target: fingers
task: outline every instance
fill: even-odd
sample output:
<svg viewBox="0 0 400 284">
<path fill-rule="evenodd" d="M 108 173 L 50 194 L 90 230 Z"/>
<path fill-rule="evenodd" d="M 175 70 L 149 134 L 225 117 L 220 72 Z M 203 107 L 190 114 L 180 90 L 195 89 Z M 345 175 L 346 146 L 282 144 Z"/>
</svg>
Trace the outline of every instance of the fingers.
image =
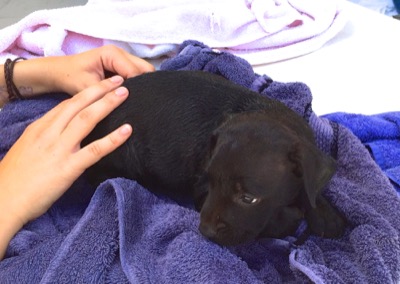
<svg viewBox="0 0 400 284">
<path fill-rule="evenodd" d="M 81 141 L 88 135 L 99 122 L 123 102 L 128 96 L 128 90 L 124 87 L 118 87 L 123 80 L 121 76 L 114 76 L 90 87 L 81 92 L 74 97 L 63 102 L 43 117 L 44 121 L 39 124 L 50 129 L 42 129 L 52 133 L 53 140 L 56 140 L 58 144 L 62 144 L 62 151 L 68 153 L 70 157 L 68 167 L 73 173 L 81 173 L 100 159 L 121 145 L 129 137 L 132 132 L 132 127 L 129 125 L 124 125 L 103 138 L 92 143 L 81 149 L 80 146 Z M 45 120 L 49 120 L 47 124 Z"/>
<path fill-rule="evenodd" d="M 108 79 L 102 81 L 85 89 L 70 99 L 64 101 L 48 112 L 41 120 L 47 120 L 53 125 L 58 128 L 61 133 L 73 119 L 77 117 L 78 113 L 79 113 L 87 107 L 102 98 L 108 93 L 112 91 L 121 85 L 123 81 L 123 78 L 119 76 L 115 76 Z M 88 116 L 90 114 L 86 111 L 83 115 L 84 116 L 86 112 Z M 94 123 L 92 120 L 91 123 Z M 94 122 L 96 123 L 99 121 Z"/>
<path fill-rule="evenodd" d="M 135 56 L 131 54 L 127 53 L 127 56 L 131 63 L 133 63 L 130 65 L 134 65 L 137 66 L 141 73 L 144 73 L 151 72 L 155 71 L 155 67 L 151 64 L 145 60 L 141 58 Z"/>
<path fill-rule="evenodd" d="M 103 47 L 101 55 L 103 66 L 105 70 L 118 74 L 125 78 L 132 77 L 143 73 L 150 72 L 155 70 L 154 66 L 142 59 L 132 55 L 122 49 L 112 45 L 108 45 Z"/>
<path fill-rule="evenodd" d="M 89 105 L 77 113 L 75 117 L 71 120 L 66 128 L 63 133 L 66 140 L 70 140 L 71 145 L 73 145 L 73 141 L 79 143 L 91 132 L 98 122 L 102 120 L 124 101 L 128 96 L 128 90 L 124 87 L 120 87 L 115 90 L 106 94 L 105 96 Z"/>
<path fill-rule="evenodd" d="M 125 124 L 106 136 L 89 144 L 83 148 L 76 154 L 74 162 L 75 163 L 74 167 L 82 172 L 94 164 L 102 158 L 113 151 L 124 143 L 130 136 L 132 132 L 132 128 L 129 124 Z"/>
</svg>

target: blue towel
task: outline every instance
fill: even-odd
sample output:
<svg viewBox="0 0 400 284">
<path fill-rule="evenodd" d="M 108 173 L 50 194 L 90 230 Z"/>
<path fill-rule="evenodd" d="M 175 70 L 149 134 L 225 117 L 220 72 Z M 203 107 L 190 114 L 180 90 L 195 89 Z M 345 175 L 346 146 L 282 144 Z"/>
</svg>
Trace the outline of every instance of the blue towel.
<svg viewBox="0 0 400 284">
<path fill-rule="evenodd" d="M 0 262 L 0 283 L 79 283 L 310 283 L 398 283 L 400 279 L 400 217 L 400 199 L 386 176 L 374 161 L 361 141 L 347 128 L 326 118 L 317 117 L 311 110 L 312 96 L 307 86 L 301 83 L 288 84 L 275 82 L 267 76 L 255 74 L 245 61 L 225 53 L 216 53 L 200 43 L 190 41 L 183 43 L 180 54 L 162 64 L 161 68 L 171 70 L 187 69 L 214 72 L 267 96 L 281 100 L 304 117 L 314 129 L 319 148 L 337 158 L 338 170 L 326 189 L 325 195 L 350 221 L 344 236 L 339 240 L 324 239 L 312 236 L 299 246 L 294 245 L 295 237 L 288 237 L 282 240 L 264 239 L 234 247 L 221 247 L 203 238 L 198 230 L 199 214 L 193 210 L 164 197 L 154 195 L 133 181 L 120 178 L 106 181 L 96 189 L 88 186 L 83 175 L 71 188 L 46 214 L 26 225 L 11 241 L 5 259 Z M 55 95 L 7 104 L 0 113 L 0 151 L 2 156 L 26 126 L 64 98 Z"/>
</svg>

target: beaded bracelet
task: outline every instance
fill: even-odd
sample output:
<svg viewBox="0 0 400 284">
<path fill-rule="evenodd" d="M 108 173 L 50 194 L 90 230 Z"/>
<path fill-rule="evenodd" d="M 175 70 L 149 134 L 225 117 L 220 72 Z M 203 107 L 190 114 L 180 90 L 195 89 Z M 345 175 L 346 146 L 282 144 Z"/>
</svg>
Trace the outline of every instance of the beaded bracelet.
<svg viewBox="0 0 400 284">
<path fill-rule="evenodd" d="M 24 98 L 20 93 L 13 81 L 13 72 L 15 64 L 20 60 L 24 60 L 27 58 L 19 57 L 13 60 L 9 59 L 7 59 L 4 65 L 4 70 L 6 85 L 7 91 L 9 95 L 9 99 L 10 101 L 16 99 L 24 99 Z"/>
</svg>

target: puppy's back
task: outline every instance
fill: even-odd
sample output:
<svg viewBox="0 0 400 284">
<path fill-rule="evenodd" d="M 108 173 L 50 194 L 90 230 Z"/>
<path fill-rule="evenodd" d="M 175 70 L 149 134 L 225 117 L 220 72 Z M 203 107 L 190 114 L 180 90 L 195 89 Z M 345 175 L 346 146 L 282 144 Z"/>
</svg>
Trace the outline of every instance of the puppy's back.
<svg viewBox="0 0 400 284">
<path fill-rule="evenodd" d="M 130 123 L 134 128 L 133 134 L 127 142 L 118 149 L 103 159 L 89 170 L 89 174 L 98 182 L 107 178 L 123 176 L 137 181 L 150 190 L 167 193 L 189 193 L 200 172 L 207 154 L 211 133 L 231 114 L 247 111 L 265 111 L 284 120 L 292 116 L 299 120 L 294 113 L 279 102 L 264 98 L 258 94 L 235 84 L 217 75 L 199 71 L 157 71 L 128 79 L 124 84 L 129 90 L 130 94 L 126 101 L 101 122 L 97 126 L 84 142 L 86 144 L 105 135 L 124 123 Z M 305 122 L 293 127 L 304 128 Z M 303 128 L 298 132 L 304 132 Z"/>
</svg>

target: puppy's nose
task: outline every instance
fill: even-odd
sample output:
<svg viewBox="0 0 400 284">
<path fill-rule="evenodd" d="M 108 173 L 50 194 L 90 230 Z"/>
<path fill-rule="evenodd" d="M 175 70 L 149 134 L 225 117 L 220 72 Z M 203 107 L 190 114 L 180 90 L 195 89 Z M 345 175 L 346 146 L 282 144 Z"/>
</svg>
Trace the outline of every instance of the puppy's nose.
<svg viewBox="0 0 400 284">
<path fill-rule="evenodd" d="M 209 239 L 212 239 L 216 237 L 217 235 L 217 230 L 216 230 L 212 227 L 214 226 L 208 225 L 201 223 L 199 227 L 199 229 L 202 235 Z"/>
<path fill-rule="evenodd" d="M 226 228 L 226 224 L 222 222 L 218 222 L 216 225 L 216 226 L 209 225 L 202 223 L 200 224 L 199 229 L 202 234 L 209 239 L 215 239 L 217 236 L 219 231 L 225 228 Z"/>
<path fill-rule="evenodd" d="M 216 226 L 216 228 L 217 232 L 227 227 L 227 225 L 223 222 L 218 222 Z"/>
</svg>

